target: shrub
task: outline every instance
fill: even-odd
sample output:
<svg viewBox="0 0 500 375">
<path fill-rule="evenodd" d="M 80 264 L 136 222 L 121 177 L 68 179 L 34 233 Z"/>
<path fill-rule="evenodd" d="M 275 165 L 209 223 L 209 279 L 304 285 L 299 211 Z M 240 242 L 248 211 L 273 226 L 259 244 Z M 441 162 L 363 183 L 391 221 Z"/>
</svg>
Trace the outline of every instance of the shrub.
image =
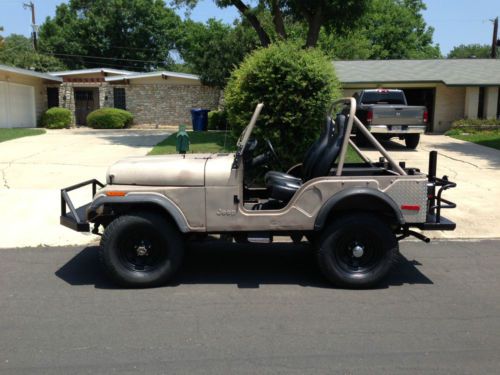
<svg viewBox="0 0 500 375">
<path fill-rule="evenodd" d="M 130 125 L 133 121 L 133 117 L 131 113 L 127 111 L 121 109 L 113 108 L 102 108 L 94 111 L 90 113 L 87 117 L 87 126 L 97 129 L 121 129 Z"/>
<path fill-rule="evenodd" d="M 72 121 L 72 115 L 70 110 L 65 108 L 54 107 L 47 110 L 42 116 L 41 125 L 49 129 L 56 129 L 67 128 L 71 125 Z"/>
<path fill-rule="evenodd" d="M 453 122 L 450 130 L 445 133 L 448 135 L 456 135 L 464 133 L 476 133 L 486 131 L 500 131 L 500 119 L 462 119 Z"/>
<path fill-rule="evenodd" d="M 258 50 L 246 58 L 239 68 L 232 73 L 225 92 L 225 105 L 233 136 L 237 138 L 250 119 L 256 105 L 261 101 L 265 104 L 254 132 L 257 139 L 268 138 L 272 141 L 281 159 L 289 165 L 301 161 L 306 150 L 318 135 L 323 125 L 327 108 L 334 98 L 340 96 L 340 86 L 331 61 L 318 49 L 304 49 L 293 43 L 276 43 L 267 48 Z"/>
<path fill-rule="evenodd" d="M 227 128 L 227 114 L 226 112 L 221 110 L 222 111 L 210 111 L 208 114 L 208 129 L 211 130 L 226 130 Z"/>
</svg>

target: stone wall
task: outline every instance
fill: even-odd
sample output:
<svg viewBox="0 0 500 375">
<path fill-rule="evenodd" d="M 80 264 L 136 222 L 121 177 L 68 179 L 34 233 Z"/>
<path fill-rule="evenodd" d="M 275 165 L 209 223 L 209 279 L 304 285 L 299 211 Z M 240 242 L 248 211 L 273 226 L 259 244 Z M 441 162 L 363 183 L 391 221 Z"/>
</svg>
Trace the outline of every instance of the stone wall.
<svg viewBox="0 0 500 375">
<path fill-rule="evenodd" d="M 217 109 L 219 104 L 220 90 L 200 85 L 145 84 L 131 84 L 126 86 L 118 85 L 113 87 L 125 87 L 126 91 L 126 107 L 134 116 L 134 124 L 157 124 L 168 125 L 191 124 L 191 119 L 190 109 L 194 108 Z"/>
<path fill-rule="evenodd" d="M 126 84 L 110 84 L 106 82 L 97 83 L 65 82 L 60 85 L 46 85 L 46 87 L 59 87 L 59 106 L 70 110 L 75 124 L 75 99 L 74 90 L 80 88 L 93 88 L 98 90 L 98 96 L 95 100 L 98 108 L 114 107 L 113 88 L 125 88 L 126 96 L 126 108 L 134 115 L 134 124 L 175 125 L 184 124 L 191 125 L 191 118 L 190 109 L 195 108 L 218 109 L 220 99 L 220 90 L 201 85 L 173 84 L 160 83 L 156 84 L 140 84 L 136 83 Z M 43 105 L 47 106 L 47 96 L 45 92 Z"/>
</svg>

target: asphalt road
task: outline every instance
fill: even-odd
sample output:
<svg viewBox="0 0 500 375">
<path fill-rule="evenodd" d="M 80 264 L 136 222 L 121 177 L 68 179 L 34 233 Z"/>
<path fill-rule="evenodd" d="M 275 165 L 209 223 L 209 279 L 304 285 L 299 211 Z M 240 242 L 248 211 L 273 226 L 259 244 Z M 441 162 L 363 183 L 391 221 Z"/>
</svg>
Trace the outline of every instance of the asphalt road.
<svg viewBox="0 0 500 375">
<path fill-rule="evenodd" d="M 117 290 L 107 280 L 97 262 L 96 248 L 45 248 L 0 250 L 0 374 L 173 373 L 225 373 L 264 374 L 273 373 L 378 374 L 394 373 L 457 374 L 491 374 L 500 372 L 500 240 L 479 242 L 435 242 L 429 245 L 409 241 L 402 244 L 402 256 L 390 278 L 378 289 L 359 291 L 333 289 L 325 283 L 306 248 L 289 245 L 266 246 L 255 249 L 213 245 L 194 248 L 188 254 L 183 270 L 173 285 L 149 290 Z"/>
</svg>

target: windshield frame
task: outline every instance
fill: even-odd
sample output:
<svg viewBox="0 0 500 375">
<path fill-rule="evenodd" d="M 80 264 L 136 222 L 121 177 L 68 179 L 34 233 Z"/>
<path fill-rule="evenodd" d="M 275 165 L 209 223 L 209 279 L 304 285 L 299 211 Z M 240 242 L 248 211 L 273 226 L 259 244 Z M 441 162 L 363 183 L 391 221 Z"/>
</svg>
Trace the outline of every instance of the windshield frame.
<svg viewBox="0 0 500 375">
<path fill-rule="evenodd" d="M 235 155 L 235 159 L 233 163 L 233 169 L 237 169 L 239 166 L 239 162 L 252 133 L 255 126 L 258 118 L 264 106 L 264 103 L 259 103 L 256 107 L 249 123 L 244 129 L 241 134 L 237 142 L 237 150 Z"/>
</svg>

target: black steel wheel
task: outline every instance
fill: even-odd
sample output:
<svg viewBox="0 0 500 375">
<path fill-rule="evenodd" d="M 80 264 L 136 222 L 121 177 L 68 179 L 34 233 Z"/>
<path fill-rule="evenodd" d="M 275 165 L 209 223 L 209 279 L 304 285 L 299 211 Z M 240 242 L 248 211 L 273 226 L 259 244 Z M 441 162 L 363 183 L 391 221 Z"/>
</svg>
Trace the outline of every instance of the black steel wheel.
<svg viewBox="0 0 500 375">
<path fill-rule="evenodd" d="M 101 258 L 110 276 L 119 284 L 126 287 L 150 287 L 165 284 L 174 274 L 180 266 L 184 250 L 183 240 L 177 228 L 164 218 L 157 214 L 144 212 L 133 215 L 126 215 L 118 217 L 107 227 L 103 235 L 100 248 Z"/>
<path fill-rule="evenodd" d="M 398 243 L 389 226 L 376 216 L 371 214 L 360 213 L 342 216 L 336 220 L 324 230 L 317 241 L 319 266 L 326 277 L 336 285 L 349 288 L 368 288 L 374 286 L 387 275 L 398 252 Z"/>
</svg>

